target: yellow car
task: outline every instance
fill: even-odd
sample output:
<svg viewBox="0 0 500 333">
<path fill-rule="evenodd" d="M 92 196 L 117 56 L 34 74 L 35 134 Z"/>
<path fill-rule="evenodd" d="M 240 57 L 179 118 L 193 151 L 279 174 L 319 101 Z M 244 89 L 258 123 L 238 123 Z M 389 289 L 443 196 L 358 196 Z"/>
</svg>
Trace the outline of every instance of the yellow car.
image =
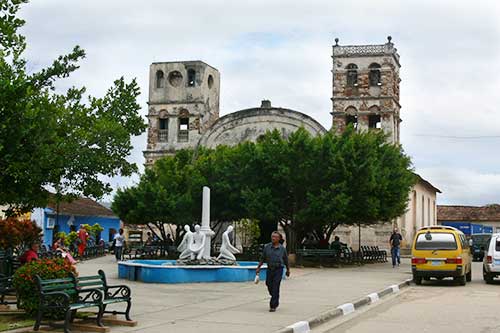
<svg viewBox="0 0 500 333">
<path fill-rule="evenodd" d="M 414 282 L 418 285 L 422 284 L 422 279 L 427 280 L 431 278 L 441 279 L 451 277 L 462 285 L 464 285 L 471 280 L 472 257 L 468 241 L 463 233 L 459 230 L 455 228 L 446 226 L 430 226 L 420 228 L 415 237 L 412 247 L 412 270 Z"/>
</svg>

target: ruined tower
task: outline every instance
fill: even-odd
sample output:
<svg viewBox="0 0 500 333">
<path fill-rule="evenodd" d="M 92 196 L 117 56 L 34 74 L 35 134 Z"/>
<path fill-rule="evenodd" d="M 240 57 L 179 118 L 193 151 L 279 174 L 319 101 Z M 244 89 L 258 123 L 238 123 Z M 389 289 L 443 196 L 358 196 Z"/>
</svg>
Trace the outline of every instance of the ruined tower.
<svg viewBox="0 0 500 333">
<path fill-rule="evenodd" d="M 341 133 L 349 123 L 359 130 L 382 130 L 388 134 L 390 143 L 399 143 L 400 113 L 400 79 L 399 75 L 400 65 L 397 51 L 389 35 L 387 43 L 379 45 L 357 45 L 341 46 L 336 38 L 333 48 L 333 70 L 332 98 L 333 106 L 332 115 L 333 119 L 332 130 L 337 133 Z"/>
<path fill-rule="evenodd" d="M 217 69 L 201 61 L 183 61 L 179 62 L 162 62 L 150 64 L 149 85 L 148 117 L 149 121 L 147 143 L 147 147 L 144 153 L 146 166 L 151 165 L 159 158 L 184 148 L 194 148 L 197 144 L 200 137 L 219 117 L 220 77 Z"/>
</svg>

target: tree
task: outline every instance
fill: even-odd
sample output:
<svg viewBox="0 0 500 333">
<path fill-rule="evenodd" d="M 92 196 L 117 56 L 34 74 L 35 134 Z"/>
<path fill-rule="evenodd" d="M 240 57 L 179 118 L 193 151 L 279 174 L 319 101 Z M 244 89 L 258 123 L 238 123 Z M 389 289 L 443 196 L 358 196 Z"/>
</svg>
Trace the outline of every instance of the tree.
<svg viewBox="0 0 500 333">
<path fill-rule="evenodd" d="M 268 230 L 275 230 L 279 223 L 287 235 L 287 245 L 292 254 L 301 239 L 310 232 L 320 239 L 330 237 L 335 228 L 342 224 L 352 225 L 369 224 L 390 220 L 404 213 L 410 189 L 415 181 L 411 169 L 411 163 L 400 147 L 387 143 L 385 136 L 379 132 L 357 132 L 351 127 L 342 135 L 338 136 L 329 133 L 313 138 L 305 129 L 300 129 L 285 138 L 276 130 L 265 134 L 256 143 L 246 142 L 233 147 L 221 146 L 214 149 L 201 149 L 196 153 L 186 150 L 157 161 L 152 169 L 147 170 L 137 186 L 119 191 L 113 202 L 113 210 L 127 223 L 141 224 L 150 223 L 161 229 L 168 223 L 180 225 L 200 221 L 201 191 L 203 185 L 211 187 L 211 217 L 213 230 L 223 222 L 238 221 L 245 218 L 259 220 L 259 230 L 268 238 Z"/>
<path fill-rule="evenodd" d="M 10 213 L 26 211 L 36 206 L 45 206 L 49 198 L 49 190 L 55 191 L 57 200 L 81 196 L 98 198 L 111 191 L 111 187 L 101 176 L 130 175 L 137 170 L 136 165 L 125 160 L 132 148 L 129 136 L 141 134 L 147 127 L 138 112 L 140 108 L 136 101 L 139 90 L 135 79 L 128 83 L 122 78 L 118 79 L 102 98 L 90 97 L 84 98 L 85 88 L 72 88 L 64 93 L 56 93 L 56 80 L 67 77 L 78 68 L 78 62 L 85 58 L 85 53 L 78 45 L 69 54 L 59 57 L 48 67 L 33 73 L 27 71 L 27 61 L 22 57 L 26 47 L 25 38 L 17 32 L 25 22 L 16 16 L 20 6 L 28 0 L 0 0 L 0 116 L 2 120 L 0 127 L 0 204 L 11 205 Z"/>
</svg>

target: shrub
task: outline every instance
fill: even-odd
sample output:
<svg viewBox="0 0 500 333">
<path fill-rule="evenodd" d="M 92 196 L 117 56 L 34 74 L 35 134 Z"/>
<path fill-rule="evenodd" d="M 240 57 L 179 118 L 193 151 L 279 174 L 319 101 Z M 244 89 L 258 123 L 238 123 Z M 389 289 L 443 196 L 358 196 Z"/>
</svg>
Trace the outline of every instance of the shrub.
<svg viewBox="0 0 500 333">
<path fill-rule="evenodd" d="M 27 220 L 19 220 L 13 217 L 10 217 L 4 220 L 0 220 L 0 249 L 11 249 L 19 254 L 32 243 L 35 242 L 40 241 L 42 230 L 37 226 L 35 222 Z"/>
<path fill-rule="evenodd" d="M 45 259 L 34 261 L 24 265 L 17 270 L 13 278 L 13 284 L 18 296 L 18 307 L 22 308 L 29 314 L 33 315 L 37 312 L 39 303 L 39 297 L 35 275 L 39 275 L 43 279 L 52 279 L 69 277 L 72 273 L 76 273 L 75 269 L 66 260 L 59 258 L 57 259 Z M 59 313 L 52 313 L 50 316 L 56 319 L 60 318 L 61 314 Z"/>
</svg>

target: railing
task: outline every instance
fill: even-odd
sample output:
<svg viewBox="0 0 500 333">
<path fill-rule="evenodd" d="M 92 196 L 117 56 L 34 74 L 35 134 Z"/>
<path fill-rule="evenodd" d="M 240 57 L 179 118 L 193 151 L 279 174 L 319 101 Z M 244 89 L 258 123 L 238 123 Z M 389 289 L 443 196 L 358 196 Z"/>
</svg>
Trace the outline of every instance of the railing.
<svg viewBox="0 0 500 333">
<path fill-rule="evenodd" d="M 370 45 L 348 46 L 333 46 L 333 52 L 334 56 L 363 56 L 386 55 L 394 55 L 399 62 L 399 56 L 397 53 L 397 49 L 393 47 L 393 43 L 387 43 L 380 45 Z"/>
<path fill-rule="evenodd" d="M 160 129 L 158 133 L 158 141 L 161 142 L 167 142 L 168 140 L 168 130 L 166 129 Z"/>
<path fill-rule="evenodd" d="M 189 133 L 188 131 L 180 130 L 178 134 L 178 142 L 188 142 L 189 137 Z"/>
</svg>

